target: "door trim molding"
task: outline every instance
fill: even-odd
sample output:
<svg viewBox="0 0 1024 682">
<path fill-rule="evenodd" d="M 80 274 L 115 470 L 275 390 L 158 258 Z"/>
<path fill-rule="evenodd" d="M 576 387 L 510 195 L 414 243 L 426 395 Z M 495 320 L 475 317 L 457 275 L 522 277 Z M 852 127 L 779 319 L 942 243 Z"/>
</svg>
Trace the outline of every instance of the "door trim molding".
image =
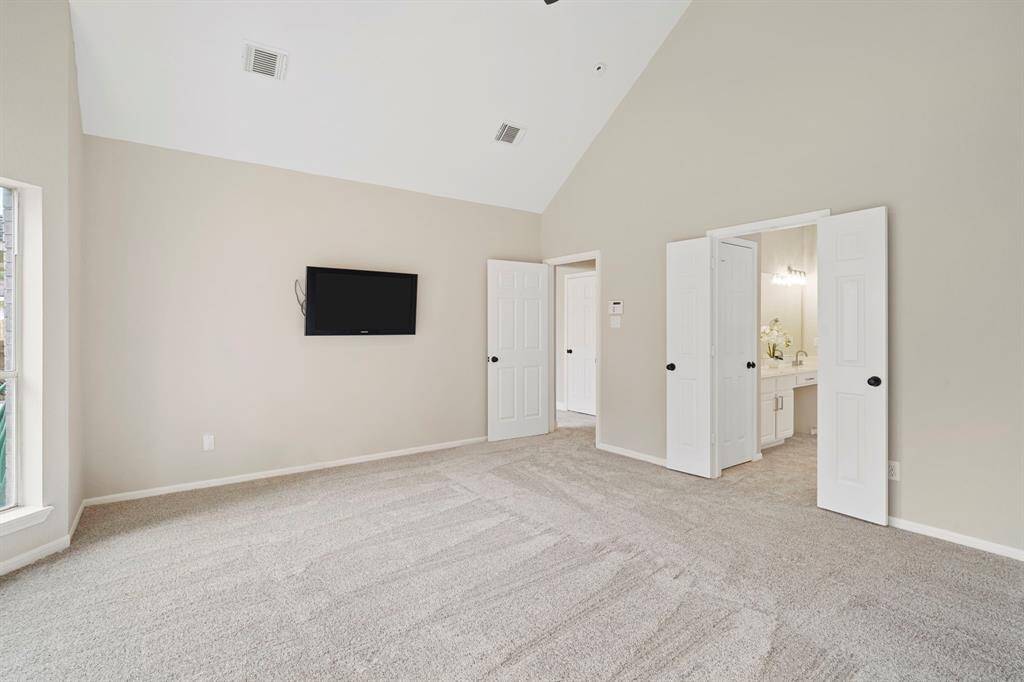
<svg viewBox="0 0 1024 682">
<path fill-rule="evenodd" d="M 570 264 L 583 261 L 592 260 L 599 260 L 601 251 L 596 250 L 561 256 L 543 259 L 543 263 L 553 266 Z"/>
<path fill-rule="evenodd" d="M 741 236 L 756 233 L 788 229 L 809 225 L 814 223 L 822 217 L 827 217 L 831 215 L 831 209 L 822 209 L 813 211 L 787 216 L 708 230 L 706 236 L 716 239 Z"/>
</svg>

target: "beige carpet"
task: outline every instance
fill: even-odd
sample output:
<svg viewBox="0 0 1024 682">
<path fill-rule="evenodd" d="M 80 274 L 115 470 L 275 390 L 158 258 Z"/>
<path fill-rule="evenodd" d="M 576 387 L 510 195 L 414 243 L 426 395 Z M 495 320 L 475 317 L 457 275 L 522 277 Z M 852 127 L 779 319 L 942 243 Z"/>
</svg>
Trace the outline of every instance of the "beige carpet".
<svg viewBox="0 0 1024 682">
<path fill-rule="evenodd" d="M 560 429 L 549 436 L 413 456 L 246 484 L 89 508 L 69 551 L 0 579 L 0 675 L 5 679 L 586 679 L 893 679 L 1023 679 L 1024 672 L 1024 564 L 818 510 L 813 505 L 813 443 L 798 441 L 769 451 L 763 461 L 733 468 L 719 481 L 703 480 L 594 450 L 591 429 Z"/>
<path fill-rule="evenodd" d="M 594 416 L 577 412 L 558 410 L 556 413 L 556 423 L 559 428 L 569 428 L 594 427 L 596 423 L 596 417 Z"/>
</svg>

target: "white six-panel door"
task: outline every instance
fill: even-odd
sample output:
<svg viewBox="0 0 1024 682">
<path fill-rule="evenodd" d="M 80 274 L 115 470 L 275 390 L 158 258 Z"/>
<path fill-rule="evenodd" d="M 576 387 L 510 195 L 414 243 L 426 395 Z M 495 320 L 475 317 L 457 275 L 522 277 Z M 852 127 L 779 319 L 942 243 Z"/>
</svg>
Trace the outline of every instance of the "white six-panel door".
<svg viewBox="0 0 1024 682">
<path fill-rule="evenodd" d="M 711 454 L 711 369 L 710 347 L 712 334 L 710 304 L 711 286 L 710 241 L 707 237 L 670 243 L 667 245 L 666 298 L 666 407 L 666 467 L 704 477 L 712 477 Z"/>
<path fill-rule="evenodd" d="M 758 357 L 757 320 L 757 244 L 748 240 L 731 239 L 719 241 L 715 267 L 717 332 L 718 338 L 716 353 L 717 375 L 716 445 L 719 469 L 723 469 L 752 460 L 759 453 L 758 422 L 758 395 L 756 362 Z"/>
<path fill-rule="evenodd" d="M 596 415 L 596 351 L 597 317 L 596 272 L 569 275 L 565 277 L 566 313 L 565 327 L 566 405 L 567 410 Z"/>
<path fill-rule="evenodd" d="M 882 207 L 822 218 L 817 226 L 819 334 L 817 506 L 883 525 L 887 525 L 887 224 L 886 209 Z"/>
<path fill-rule="evenodd" d="M 488 327 L 487 331 L 488 437 L 490 441 L 547 433 L 549 429 L 548 385 L 550 354 L 548 302 L 549 298 L 549 267 L 543 264 L 496 260 L 488 260 L 488 285 L 487 289 Z"/>
</svg>

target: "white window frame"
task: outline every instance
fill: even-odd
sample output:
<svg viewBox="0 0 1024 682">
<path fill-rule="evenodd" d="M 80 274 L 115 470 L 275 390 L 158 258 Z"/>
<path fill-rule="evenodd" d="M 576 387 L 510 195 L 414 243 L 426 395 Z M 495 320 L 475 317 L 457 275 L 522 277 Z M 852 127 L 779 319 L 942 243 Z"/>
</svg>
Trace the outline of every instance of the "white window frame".
<svg viewBox="0 0 1024 682">
<path fill-rule="evenodd" d="M 8 416 L 8 438 L 15 450 L 12 478 L 16 487 L 14 500 L 17 506 L 0 511 L 0 546 L 5 542 L 1 537 L 46 523 L 55 507 L 47 501 L 44 483 L 42 444 L 42 402 L 40 390 L 23 391 L 24 386 L 41 387 L 42 381 L 43 309 L 42 291 L 43 271 L 42 251 L 43 217 L 43 189 L 39 186 L 0 176 L 0 186 L 13 190 L 16 204 L 14 233 L 17 262 L 15 269 L 14 344 L 13 357 L 17 390 L 10 389 L 11 412 Z M 10 376 L 10 370 L 0 368 Z"/>
<path fill-rule="evenodd" d="M 18 291 L 20 283 L 18 261 L 20 225 L 18 200 L 20 194 L 15 187 L 2 186 L 10 192 L 12 198 L 11 225 L 4 225 L 4 240 L 11 249 L 10 259 L 7 258 L 7 248 L 3 250 L 5 262 L 4 277 L 4 367 L 0 368 L 0 378 L 6 385 L 5 408 L 6 436 L 5 440 L 6 456 L 6 478 L 5 505 L 0 508 L 0 513 L 19 506 L 20 480 L 19 453 L 17 437 L 17 386 L 20 346 L 18 339 L 20 326 L 19 319 Z"/>
</svg>

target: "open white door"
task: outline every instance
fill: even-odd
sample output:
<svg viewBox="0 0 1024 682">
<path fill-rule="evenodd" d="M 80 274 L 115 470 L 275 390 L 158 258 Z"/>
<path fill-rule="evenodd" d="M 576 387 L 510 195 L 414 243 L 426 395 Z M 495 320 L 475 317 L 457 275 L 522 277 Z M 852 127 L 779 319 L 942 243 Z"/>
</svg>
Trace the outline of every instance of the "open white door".
<svg viewBox="0 0 1024 682">
<path fill-rule="evenodd" d="M 492 441 L 547 433 L 549 429 L 549 332 L 548 293 L 549 267 L 543 264 L 496 260 L 488 260 L 488 327 L 487 331 L 488 355 L 488 440 Z"/>
<path fill-rule="evenodd" d="M 715 268 L 715 311 L 717 327 L 716 379 L 715 446 L 718 468 L 723 469 L 759 458 L 757 373 L 756 362 L 758 357 L 757 292 L 758 263 L 756 242 L 731 238 L 718 241 Z"/>
<path fill-rule="evenodd" d="M 819 219 L 817 240 L 819 304 L 818 437 L 817 500 L 819 507 L 887 526 L 888 499 L 887 474 L 887 215 L 884 206 Z"/>
<path fill-rule="evenodd" d="M 667 304 L 666 373 L 667 397 L 666 466 L 671 469 L 709 478 L 719 473 L 712 468 L 711 453 L 711 265 L 710 240 L 706 237 L 667 244 L 666 300 Z"/>
<path fill-rule="evenodd" d="M 596 346 L 597 322 L 596 273 L 590 272 L 565 276 L 565 317 L 566 409 L 596 416 Z"/>
</svg>

